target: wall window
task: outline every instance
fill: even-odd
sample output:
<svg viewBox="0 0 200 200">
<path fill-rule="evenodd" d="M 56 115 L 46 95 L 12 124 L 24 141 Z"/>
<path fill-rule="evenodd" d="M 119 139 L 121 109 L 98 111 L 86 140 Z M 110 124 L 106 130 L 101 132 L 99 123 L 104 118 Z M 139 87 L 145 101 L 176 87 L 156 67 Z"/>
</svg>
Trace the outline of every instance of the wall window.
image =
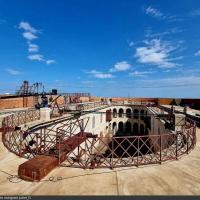
<svg viewBox="0 0 200 200">
<path fill-rule="evenodd" d="M 138 125 L 139 124 L 135 123 L 133 125 L 133 131 L 134 135 L 138 135 L 139 133 L 139 129 L 138 131 L 139 127 L 138 129 Z"/>
<path fill-rule="evenodd" d="M 140 113 L 140 119 L 143 120 L 144 120 L 144 110 L 141 110 Z"/>
<path fill-rule="evenodd" d="M 117 118 L 117 109 L 113 109 L 113 118 Z"/>
<path fill-rule="evenodd" d="M 135 119 L 138 119 L 139 117 L 139 110 L 138 109 L 134 109 L 133 114 Z"/>
<path fill-rule="evenodd" d="M 120 108 L 119 111 L 119 117 L 123 117 L 123 114 L 124 112 L 122 108 Z"/>
<path fill-rule="evenodd" d="M 129 107 L 126 111 L 126 116 L 127 118 L 131 118 L 131 109 Z"/>
<path fill-rule="evenodd" d="M 115 130 L 117 125 L 116 122 L 113 122 L 112 129 Z"/>
<path fill-rule="evenodd" d="M 145 135 L 145 131 L 144 126 L 142 123 L 140 126 L 140 133 L 141 135 Z"/>
<path fill-rule="evenodd" d="M 123 131 L 123 122 L 119 122 L 118 127 L 118 131 L 122 133 Z"/>
<path fill-rule="evenodd" d="M 131 132 L 131 123 L 130 122 L 126 122 L 125 127 L 126 132 L 129 136 Z"/>
</svg>

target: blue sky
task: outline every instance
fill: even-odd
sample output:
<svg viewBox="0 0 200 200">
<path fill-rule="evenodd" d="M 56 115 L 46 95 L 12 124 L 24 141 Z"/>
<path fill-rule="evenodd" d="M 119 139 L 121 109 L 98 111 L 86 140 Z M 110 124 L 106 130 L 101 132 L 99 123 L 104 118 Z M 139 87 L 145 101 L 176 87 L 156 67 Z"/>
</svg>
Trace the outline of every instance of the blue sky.
<svg viewBox="0 0 200 200">
<path fill-rule="evenodd" d="M 139 0 L 65 0 L 0 0 L 0 93 L 13 92 L 20 86 L 23 80 L 28 80 L 31 82 L 43 82 L 46 90 L 57 88 L 61 92 L 89 92 L 93 95 L 104 96 L 159 97 L 173 97 L 200 98 L 200 0 L 151 1 Z"/>
</svg>

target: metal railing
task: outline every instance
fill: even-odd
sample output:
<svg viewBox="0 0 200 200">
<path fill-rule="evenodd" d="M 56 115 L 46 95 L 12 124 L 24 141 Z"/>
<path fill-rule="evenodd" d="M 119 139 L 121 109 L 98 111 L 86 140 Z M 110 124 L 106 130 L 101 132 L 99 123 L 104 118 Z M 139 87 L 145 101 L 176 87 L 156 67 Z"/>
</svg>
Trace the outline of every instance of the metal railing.
<svg viewBox="0 0 200 200">
<path fill-rule="evenodd" d="M 91 168 L 101 168 L 106 167 L 111 168 L 133 166 L 137 166 L 149 164 L 160 164 L 165 161 L 172 160 L 176 160 L 184 154 L 188 154 L 194 147 L 196 143 L 196 138 L 195 125 L 188 122 L 183 128 L 183 132 L 176 133 L 172 133 L 156 135 L 136 136 L 125 136 L 117 137 L 113 136 L 107 137 L 89 137 L 85 135 L 81 135 L 77 137 L 73 135 L 73 142 L 77 144 L 77 148 L 72 148 L 66 141 L 62 136 L 61 132 L 58 145 L 59 146 L 58 157 L 62 166 L 70 167 Z"/>
<path fill-rule="evenodd" d="M 2 124 L 4 126 L 5 122 L 7 126 L 12 127 L 20 126 L 20 125 L 40 119 L 40 112 L 39 110 L 31 109 L 26 109 L 28 110 L 19 111 L 9 115 L 4 118 Z"/>
<path fill-rule="evenodd" d="M 26 131 L 18 130 L 14 127 L 25 121 L 23 120 L 13 120 L 16 122 L 9 122 L 13 118 L 9 116 L 4 121 L 3 142 L 7 149 L 19 156 L 27 158 L 31 158 L 39 154 L 54 156 L 58 158 L 60 165 L 69 167 L 92 168 L 100 168 L 104 167 L 113 168 L 118 167 L 137 166 L 149 164 L 160 164 L 165 161 L 178 159 L 181 155 L 188 154 L 193 149 L 196 143 L 196 126 L 193 120 L 187 119 L 181 130 L 175 133 L 139 136 L 124 136 L 116 137 L 111 134 L 107 136 L 101 136 L 93 135 L 84 131 L 88 123 L 88 119 L 67 120 L 59 124 L 55 124 L 50 127 L 45 127 L 36 130 L 30 129 Z M 29 117 L 26 121 L 27 122 L 33 118 Z"/>
<path fill-rule="evenodd" d="M 65 105 L 60 105 L 58 110 L 58 108 L 54 108 L 54 109 L 51 114 L 51 118 L 56 117 L 54 116 L 58 117 L 60 115 L 65 114 L 71 111 L 85 111 L 90 109 L 94 109 L 100 107 L 105 106 L 108 104 L 104 102 L 86 102 L 84 103 L 72 103 Z"/>
<path fill-rule="evenodd" d="M 26 109 L 28 110 L 19 111 L 5 117 L 2 121 L 2 141 L 5 147 L 10 151 L 16 154 L 17 155 L 21 155 L 20 149 L 23 142 L 23 137 L 24 133 L 19 126 L 31 122 L 35 121 L 40 119 L 40 112 L 39 110 L 31 109 Z"/>
</svg>

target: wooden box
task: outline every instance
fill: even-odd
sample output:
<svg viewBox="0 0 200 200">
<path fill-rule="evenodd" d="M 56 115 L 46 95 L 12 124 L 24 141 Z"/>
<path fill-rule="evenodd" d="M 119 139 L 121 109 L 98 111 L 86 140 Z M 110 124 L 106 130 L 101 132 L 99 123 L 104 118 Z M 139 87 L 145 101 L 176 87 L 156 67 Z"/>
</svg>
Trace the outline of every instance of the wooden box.
<svg viewBox="0 0 200 200">
<path fill-rule="evenodd" d="M 43 178 L 51 171 L 58 166 L 58 159 L 54 157 L 42 155 L 39 155 L 25 162 L 19 166 L 18 170 L 18 174 L 21 179 L 31 181 L 39 181 Z"/>
</svg>

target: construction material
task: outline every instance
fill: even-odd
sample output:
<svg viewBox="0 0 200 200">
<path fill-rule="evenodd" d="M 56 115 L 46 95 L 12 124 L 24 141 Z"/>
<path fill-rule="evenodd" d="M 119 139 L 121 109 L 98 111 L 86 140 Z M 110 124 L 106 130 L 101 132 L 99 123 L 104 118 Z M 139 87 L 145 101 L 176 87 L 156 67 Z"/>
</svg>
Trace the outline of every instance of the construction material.
<svg viewBox="0 0 200 200">
<path fill-rule="evenodd" d="M 39 181 L 43 178 L 51 171 L 58 166 L 58 159 L 54 157 L 51 156 L 39 155 L 27 161 L 19 166 L 18 170 L 18 174 L 21 179 L 29 181 Z"/>
</svg>

